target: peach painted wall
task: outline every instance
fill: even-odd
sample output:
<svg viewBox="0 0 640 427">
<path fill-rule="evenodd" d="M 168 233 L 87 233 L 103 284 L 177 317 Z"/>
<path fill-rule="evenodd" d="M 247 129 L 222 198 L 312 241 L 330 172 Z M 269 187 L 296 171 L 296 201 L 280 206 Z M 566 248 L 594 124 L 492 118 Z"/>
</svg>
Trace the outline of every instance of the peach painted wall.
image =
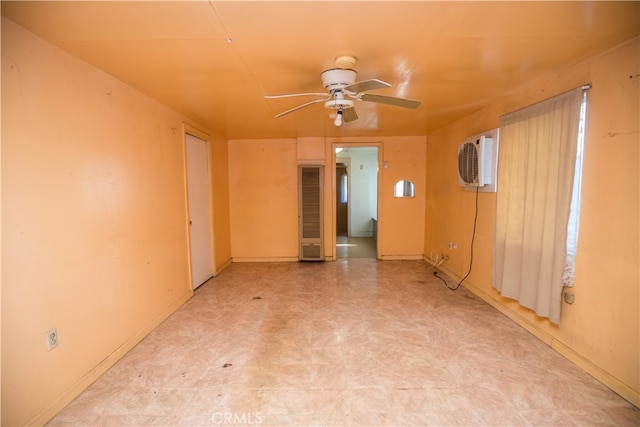
<svg viewBox="0 0 640 427">
<path fill-rule="evenodd" d="M 10 21 L 2 19 L 2 425 L 43 424 L 172 312 L 191 296 L 189 272 L 183 127 L 184 118 L 130 87 L 45 42 Z M 224 142 L 213 142 L 213 158 L 224 157 L 213 177 L 226 174 Z M 44 333 L 57 327 L 60 346 L 47 352 Z M 215 211 L 224 227 L 225 192 L 221 193 Z M 225 261 L 225 234 L 217 246 L 221 264 Z"/>
<path fill-rule="evenodd" d="M 341 140 L 318 138 L 306 138 L 274 140 L 229 140 L 229 174 L 232 256 L 234 261 L 298 261 L 298 182 L 297 169 L 299 164 L 319 164 L 324 166 L 324 216 L 325 258 L 329 260 L 335 255 L 335 212 L 333 190 L 335 186 L 333 174 L 333 143 L 348 146 L 378 146 L 390 164 L 389 170 L 380 168 L 380 223 L 381 255 L 383 259 L 420 259 L 423 255 L 424 212 L 425 200 L 424 172 L 426 145 L 425 137 L 394 137 L 390 138 L 379 138 L 372 142 L 371 138 L 346 138 Z M 415 199 L 397 199 L 393 197 L 393 186 L 400 176 L 414 181 L 417 190 Z"/>
<path fill-rule="evenodd" d="M 492 286 L 492 260 L 496 194 L 479 194 L 479 212 L 472 273 L 465 282 L 467 287 L 636 405 L 640 405 L 640 313 L 639 244 L 640 192 L 639 158 L 640 42 L 635 39 L 628 43 L 536 84 L 450 125 L 428 136 L 427 153 L 427 186 L 425 254 L 433 250 L 451 257 L 442 267 L 445 272 L 458 279 L 467 273 L 474 208 L 474 193 L 466 192 L 457 186 L 456 175 L 457 146 L 466 137 L 497 127 L 499 116 L 589 82 L 594 85 L 588 94 L 587 130 L 585 142 L 582 203 L 575 286 L 570 290 L 575 296 L 575 304 L 563 304 L 560 326 L 556 326 L 513 301 L 502 297 Z M 450 252 L 447 247 L 448 241 L 458 242 L 458 249 Z"/>
<path fill-rule="evenodd" d="M 229 191 L 232 258 L 234 262 L 253 261 L 294 261 L 298 259 L 298 190 L 297 145 L 295 139 L 271 139 L 267 140 L 229 140 Z"/>
<path fill-rule="evenodd" d="M 297 160 L 299 164 L 325 164 L 325 141 L 324 137 L 306 137 L 304 138 L 297 138 L 296 142 L 297 144 Z"/>
<path fill-rule="evenodd" d="M 380 167 L 381 179 L 379 226 L 378 233 L 382 243 L 381 254 L 382 259 L 422 259 L 424 252 L 423 238 L 424 234 L 425 194 L 426 141 L 425 137 L 396 137 L 383 140 L 383 162 L 388 162 L 388 168 Z M 415 198 L 394 198 L 394 186 L 396 182 L 403 179 L 413 181 L 415 188 Z"/>
</svg>

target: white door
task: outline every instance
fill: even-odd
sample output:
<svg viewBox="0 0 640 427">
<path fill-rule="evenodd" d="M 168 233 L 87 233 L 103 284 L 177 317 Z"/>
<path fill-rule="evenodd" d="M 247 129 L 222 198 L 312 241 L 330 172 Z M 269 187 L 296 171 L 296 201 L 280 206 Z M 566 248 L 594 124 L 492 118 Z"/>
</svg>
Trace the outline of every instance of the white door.
<svg viewBox="0 0 640 427">
<path fill-rule="evenodd" d="M 213 276 L 212 236 L 211 227 L 209 167 L 208 142 L 186 133 L 187 190 L 190 232 L 191 266 L 193 290 Z"/>
</svg>

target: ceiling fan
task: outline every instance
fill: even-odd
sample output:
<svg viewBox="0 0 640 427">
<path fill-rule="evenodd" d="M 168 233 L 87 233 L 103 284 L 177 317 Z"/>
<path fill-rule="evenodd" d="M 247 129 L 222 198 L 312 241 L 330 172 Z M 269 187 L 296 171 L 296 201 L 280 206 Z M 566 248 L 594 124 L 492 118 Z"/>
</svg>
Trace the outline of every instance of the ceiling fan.
<svg viewBox="0 0 640 427">
<path fill-rule="evenodd" d="M 353 68 L 356 62 L 355 58 L 351 56 L 340 56 L 335 59 L 336 68 L 329 69 L 321 73 L 322 84 L 328 91 L 324 93 L 298 93 L 275 95 L 266 95 L 265 98 L 270 99 L 305 96 L 318 96 L 322 97 L 295 107 L 276 115 L 277 118 L 314 104 L 324 102 L 325 107 L 337 111 L 329 116 L 334 119 L 335 126 L 341 126 L 343 122 L 355 121 L 358 117 L 354 107 L 354 100 L 386 104 L 405 108 L 416 109 L 420 105 L 420 101 L 403 98 L 367 93 L 372 90 L 392 87 L 389 83 L 376 79 L 372 79 L 356 82 L 356 72 Z"/>
</svg>

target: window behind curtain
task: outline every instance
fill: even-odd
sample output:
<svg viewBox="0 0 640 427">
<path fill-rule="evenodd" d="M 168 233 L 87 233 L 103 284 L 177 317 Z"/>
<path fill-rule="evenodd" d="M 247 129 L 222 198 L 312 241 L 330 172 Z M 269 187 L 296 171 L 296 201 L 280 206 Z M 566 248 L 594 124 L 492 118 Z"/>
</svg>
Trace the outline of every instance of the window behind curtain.
<svg viewBox="0 0 640 427">
<path fill-rule="evenodd" d="M 345 204 L 348 202 L 348 175 L 346 174 L 342 174 L 340 178 L 340 203 Z"/>
<path fill-rule="evenodd" d="M 569 218 L 567 230 L 567 256 L 565 270 L 563 276 L 563 285 L 568 287 L 573 286 L 575 275 L 575 262 L 577 254 L 578 235 L 579 231 L 580 201 L 581 193 L 583 154 L 586 118 L 586 111 L 587 91 L 583 90 L 580 109 L 580 116 L 578 132 L 576 160 L 573 186 Z"/>
<path fill-rule="evenodd" d="M 499 186 L 497 195 L 494 270 L 494 286 L 506 297 L 518 300 L 521 305 L 533 309 L 538 316 L 549 318 L 554 323 L 559 323 L 563 281 L 567 260 L 568 227 L 574 183 L 581 107 L 583 98 L 583 90 L 579 88 L 542 102 L 506 115 L 500 118 L 500 147 L 498 167 Z"/>
</svg>

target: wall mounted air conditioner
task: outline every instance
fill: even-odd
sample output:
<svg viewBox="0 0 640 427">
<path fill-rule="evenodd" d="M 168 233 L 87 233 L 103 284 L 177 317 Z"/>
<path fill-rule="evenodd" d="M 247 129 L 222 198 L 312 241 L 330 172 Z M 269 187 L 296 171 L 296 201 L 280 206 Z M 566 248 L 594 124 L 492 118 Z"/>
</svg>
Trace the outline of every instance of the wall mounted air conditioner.
<svg viewBox="0 0 640 427">
<path fill-rule="evenodd" d="M 491 192 L 496 192 L 497 186 L 497 168 L 499 133 L 499 129 L 494 129 L 469 138 L 465 142 L 459 145 L 458 156 L 458 183 L 468 191 Z"/>
</svg>

